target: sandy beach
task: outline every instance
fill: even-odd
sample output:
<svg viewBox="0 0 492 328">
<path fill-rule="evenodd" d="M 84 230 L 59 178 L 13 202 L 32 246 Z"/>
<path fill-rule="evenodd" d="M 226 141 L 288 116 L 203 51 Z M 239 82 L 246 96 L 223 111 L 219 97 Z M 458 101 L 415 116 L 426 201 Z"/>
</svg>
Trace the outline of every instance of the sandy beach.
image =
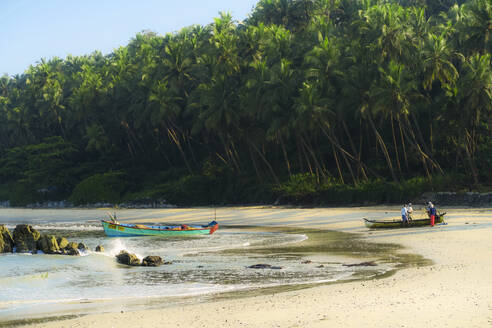
<svg viewBox="0 0 492 328">
<path fill-rule="evenodd" d="M 123 311 L 88 315 L 68 320 L 39 323 L 35 327 L 256 327 L 492 327 L 492 208 L 468 209 L 439 209 L 448 212 L 445 219 L 449 224 L 432 227 L 386 230 L 369 230 L 363 226 L 361 217 L 380 218 L 398 215 L 399 207 L 373 207 L 330 209 L 299 209 L 259 207 L 217 209 L 217 220 L 224 225 L 256 225 L 302 227 L 337 230 L 359 234 L 368 241 L 395 243 L 405 246 L 401 252 L 419 254 L 434 262 L 431 266 L 406 268 L 387 278 L 321 286 L 283 293 L 266 292 L 259 296 L 243 298 L 211 301 L 201 303 L 130 312 Z M 171 210 L 175 222 L 204 222 L 210 217 L 211 209 L 166 209 L 167 216 Z M 158 216 L 160 209 L 153 213 Z M 147 223 L 148 218 L 140 218 Z M 139 221 L 132 217 L 132 222 Z M 124 215 L 119 219 L 125 221 Z"/>
</svg>

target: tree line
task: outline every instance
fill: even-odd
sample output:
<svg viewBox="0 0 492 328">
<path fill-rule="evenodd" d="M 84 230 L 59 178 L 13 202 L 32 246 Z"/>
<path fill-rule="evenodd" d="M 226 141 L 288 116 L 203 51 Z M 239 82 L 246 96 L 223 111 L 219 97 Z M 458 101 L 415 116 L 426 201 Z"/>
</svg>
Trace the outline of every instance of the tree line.
<svg viewBox="0 0 492 328">
<path fill-rule="evenodd" d="M 278 198 L 300 202 L 343 203 L 371 201 L 398 201 L 416 193 L 437 188 L 478 190 L 492 186 L 492 34 L 492 3 L 488 0 L 260 0 L 246 20 L 239 22 L 224 12 L 207 26 L 194 25 L 164 36 L 148 31 L 137 34 L 128 44 L 107 55 L 96 52 L 83 56 L 42 59 L 22 74 L 0 77 L 0 198 L 19 204 L 51 199 L 69 199 L 76 203 L 149 199 L 188 204 L 268 202 Z"/>
</svg>

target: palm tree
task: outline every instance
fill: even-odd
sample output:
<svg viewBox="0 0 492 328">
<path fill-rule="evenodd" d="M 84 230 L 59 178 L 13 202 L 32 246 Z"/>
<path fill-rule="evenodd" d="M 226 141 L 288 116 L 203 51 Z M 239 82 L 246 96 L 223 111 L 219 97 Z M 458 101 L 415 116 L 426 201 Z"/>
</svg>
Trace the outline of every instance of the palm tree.
<svg viewBox="0 0 492 328">
<path fill-rule="evenodd" d="M 148 112 L 144 117 L 151 123 L 152 129 L 155 129 L 159 134 L 164 133 L 169 138 L 170 142 L 176 146 L 190 174 L 194 173 L 193 171 L 185 151 L 182 141 L 186 139 L 181 130 L 178 124 L 182 109 L 180 105 L 180 99 L 172 89 L 168 85 L 168 81 L 160 81 L 153 87 L 149 97 L 150 106 L 148 108 Z M 172 162 L 168 159 L 169 165 Z"/>
<path fill-rule="evenodd" d="M 487 0 L 472 0 L 462 5 L 462 18 L 458 23 L 457 28 L 459 32 L 459 37 L 462 41 L 464 51 L 468 54 L 475 52 L 482 54 L 492 53 L 492 3 Z"/>
<path fill-rule="evenodd" d="M 267 167 L 272 167 L 267 159 L 265 152 L 254 146 L 257 139 L 261 144 L 265 141 L 274 142 L 280 145 L 282 154 L 289 176 L 292 176 L 292 168 L 285 140 L 289 138 L 289 124 L 288 120 L 289 112 L 292 107 L 291 97 L 287 96 L 295 92 L 296 85 L 292 73 L 291 64 L 285 57 L 290 55 L 292 38 L 291 33 L 283 27 L 275 26 L 265 27 L 261 25 L 247 30 L 248 45 L 254 41 L 258 46 L 254 49 L 250 49 L 250 55 L 252 59 L 246 79 L 244 91 L 241 98 L 241 105 L 252 122 L 257 122 L 264 131 L 260 133 L 256 128 L 254 136 L 248 133 L 250 139 L 254 138 L 255 142 L 249 142 L 251 147 L 260 157 Z M 273 171 L 269 169 L 270 173 L 274 180 L 278 180 Z"/>
<path fill-rule="evenodd" d="M 390 62 L 387 70 L 380 68 L 381 76 L 381 80 L 373 86 L 372 92 L 375 99 L 376 99 L 375 106 L 383 111 L 384 115 L 390 120 L 394 148 L 396 155 L 396 161 L 401 173 L 396 135 L 393 123 L 395 119 L 399 126 L 401 143 L 404 154 L 405 162 L 409 161 L 405 147 L 405 138 L 415 150 L 426 169 L 428 164 L 442 172 L 440 165 L 428 154 L 423 150 L 427 147 L 422 147 L 417 140 L 413 131 L 413 125 L 409 118 L 413 111 L 412 104 L 424 97 L 419 93 L 417 83 L 413 75 L 401 64 Z M 431 172 L 426 171 L 429 177 Z"/>
<path fill-rule="evenodd" d="M 483 55 L 477 54 L 467 59 L 465 64 L 463 73 L 458 81 L 455 96 L 455 104 L 454 109 L 457 135 L 455 137 L 458 144 L 465 152 L 467 160 L 475 186 L 478 186 L 479 182 L 477 166 L 475 162 L 475 156 L 479 144 L 486 139 L 483 137 L 488 133 L 484 129 L 492 113 L 492 77 L 491 54 Z"/>
<path fill-rule="evenodd" d="M 429 33 L 423 48 L 422 51 L 422 55 L 423 83 L 423 87 L 427 90 L 432 89 L 432 86 L 435 81 L 439 81 L 443 85 L 452 85 L 458 77 L 458 72 L 452 61 L 453 59 L 462 57 L 461 55 L 453 50 L 448 44 L 444 34 L 438 35 L 431 33 Z"/>
<path fill-rule="evenodd" d="M 247 24 L 252 25 L 257 25 L 261 23 L 268 25 L 281 25 L 290 30 L 295 31 L 299 31 L 307 26 L 315 6 L 314 2 L 310 0 L 260 0 L 257 4 L 253 12 L 247 20 Z"/>
<path fill-rule="evenodd" d="M 193 96 L 193 103 L 188 106 L 200 110 L 194 114 L 196 118 L 193 128 L 194 135 L 206 132 L 210 134 L 216 133 L 224 152 L 222 156 L 217 150 L 213 153 L 230 167 L 240 172 L 240 161 L 232 135 L 240 131 L 239 118 L 239 101 L 238 94 L 241 70 L 238 49 L 239 38 L 236 32 L 234 23 L 230 14 L 221 13 L 221 17 L 215 19 L 215 23 L 213 27 L 213 35 L 210 39 L 210 54 L 206 54 L 197 60 L 207 65 L 209 70 L 209 76 L 199 84 Z"/>
<path fill-rule="evenodd" d="M 318 42 L 311 51 L 306 54 L 305 60 L 307 79 L 311 83 L 305 83 L 301 90 L 300 105 L 307 110 L 313 110 L 312 117 L 313 122 L 317 122 L 320 124 L 318 128 L 324 133 L 330 142 L 338 172 L 341 181 L 344 181 L 339 159 L 338 158 L 338 152 L 343 158 L 355 184 L 357 184 L 357 179 L 354 174 L 348 159 L 355 161 L 359 171 L 366 178 L 363 166 L 359 157 L 348 152 L 339 142 L 335 132 L 335 128 L 338 123 L 344 127 L 343 129 L 351 143 L 352 151 L 356 154 L 355 148 L 341 111 L 334 111 L 333 99 L 335 99 L 338 92 L 338 87 L 343 76 L 339 69 L 340 61 L 340 54 L 339 45 L 336 39 L 332 37 L 325 36 L 320 32 L 318 36 Z"/>
<path fill-rule="evenodd" d="M 8 134 L 9 134 L 8 123 L 8 113 L 11 109 L 10 110 L 12 100 L 13 100 L 10 94 L 12 89 L 11 85 L 11 78 L 7 75 L 3 75 L 5 76 L 0 77 L 0 153 L 3 153 L 3 150 L 8 147 L 9 143 L 9 139 Z"/>
</svg>

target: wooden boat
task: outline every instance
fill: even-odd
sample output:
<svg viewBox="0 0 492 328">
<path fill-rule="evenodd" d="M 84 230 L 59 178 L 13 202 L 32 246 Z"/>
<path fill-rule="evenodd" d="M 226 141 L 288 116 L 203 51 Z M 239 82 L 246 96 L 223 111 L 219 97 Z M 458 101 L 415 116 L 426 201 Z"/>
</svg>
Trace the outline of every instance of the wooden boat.
<svg viewBox="0 0 492 328">
<path fill-rule="evenodd" d="M 196 235 L 213 234 L 218 229 L 219 225 L 215 220 L 206 225 L 189 225 L 167 226 L 160 226 L 137 224 L 132 224 L 120 223 L 115 220 L 108 221 L 102 220 L 102 226 L 107 236 L 114 237 L 122 237 L 126 236 L 130 237 L 137 236 L 183 236 Z"/>
<path fill-rule="evenodd" d="M 417 219 L 413 219 L 406 223 L 401 220 L 401 218 L 397 219 L 389 220 L 374 220 L 363 218 L 366 227 L 373 229 L 378 228 L 400 228 L 413 227 L 426 226 L 430 225 L 430 218 Z M 444 223 L 444 215 L 447 213 L 440 213 L 436 215 L 435 224 L 440 224 Z"/>
</svg>

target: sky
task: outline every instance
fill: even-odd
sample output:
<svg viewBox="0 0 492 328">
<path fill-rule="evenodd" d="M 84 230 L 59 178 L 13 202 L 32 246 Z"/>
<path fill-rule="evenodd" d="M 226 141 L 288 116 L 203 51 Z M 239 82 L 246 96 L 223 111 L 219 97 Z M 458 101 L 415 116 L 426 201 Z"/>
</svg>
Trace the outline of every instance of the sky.
<svg viewBox="0 0 492 328">
<path fill-rule="evenodd" d="M 89 54 L 97 50 L 107 54 L 120 46 L 125 46 L 138 33 L 144 30 L 149 30 L 162 35 L 178 31 L 182 28 L 195 24 L 206 25 L 213 22 L 213 17 L 218 17 L 220 11 L 230 12 L 235 20 L 241 21 L 248 17 L 258 0 L 113 0 L 0 0 L 0 76 L 4 74 L 13 75 L 22 73 L 31 65 L 35 65 L 42 58 L 49 59 L 56 56 L 62 58 L 70 54 L 76 56 Z"/>
</svg>

